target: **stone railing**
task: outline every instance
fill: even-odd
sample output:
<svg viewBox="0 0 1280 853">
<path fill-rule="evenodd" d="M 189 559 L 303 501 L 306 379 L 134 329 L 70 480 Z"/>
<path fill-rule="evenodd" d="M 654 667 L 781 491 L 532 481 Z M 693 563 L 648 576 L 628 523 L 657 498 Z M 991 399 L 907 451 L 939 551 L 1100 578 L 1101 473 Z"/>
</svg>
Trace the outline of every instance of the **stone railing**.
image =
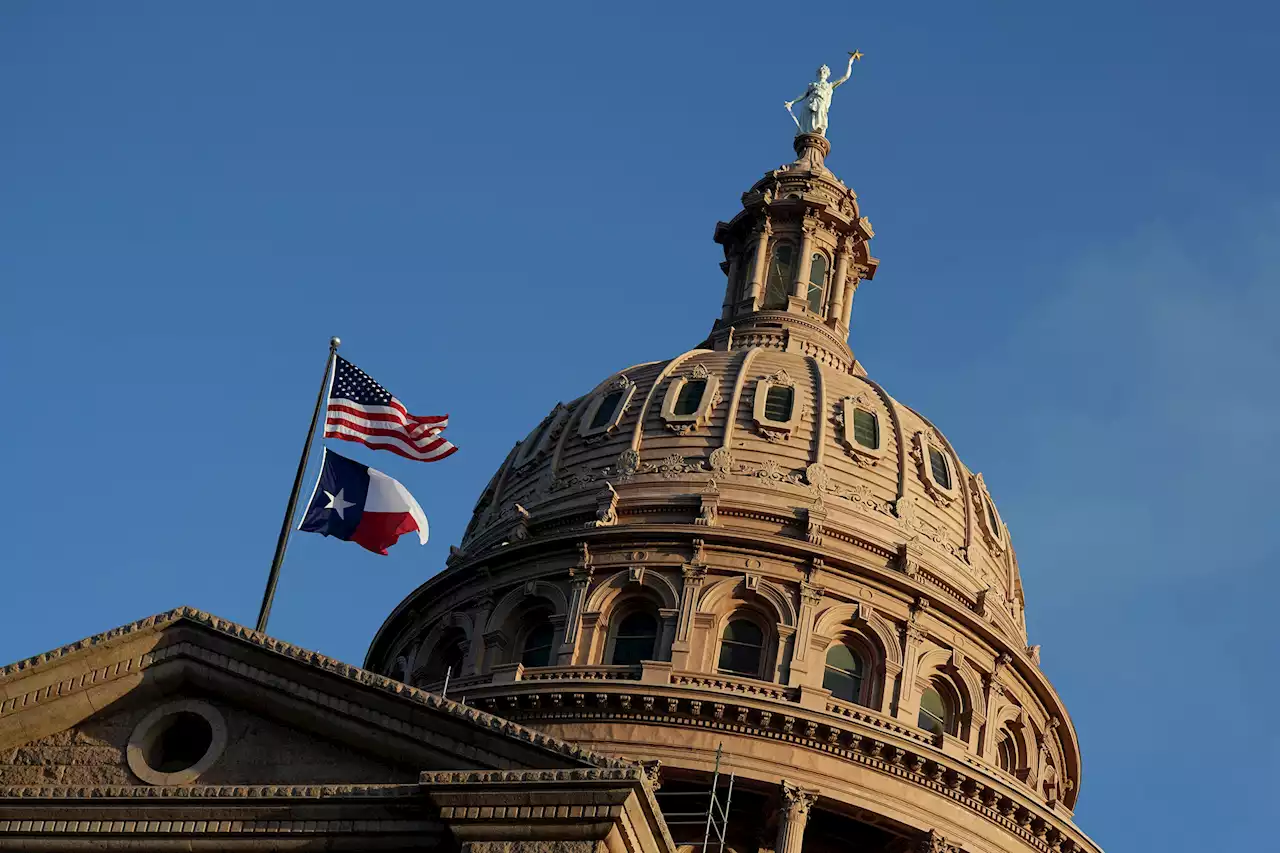
<svg viewBox="0 0 1280 853">
<path fill-rule="evenodd" d="M 687 671 L 671 672 L 670 683 L 674 685 L 690 687 L 712 691 L 723 694 L 734 694 L 774 701 L 797 702 L 799 697 L 799 689 L 753 679 L 728 676 L 717 674 L 713 675 Z"/>
<path fill-rule="evenodd" d="M 522 681 L 558 680 L 635 680 L 640 678 L 642 666 L 608 665 L 579 665 L 575 666 L 555 666 L 523 669 Z"/>
</svg>

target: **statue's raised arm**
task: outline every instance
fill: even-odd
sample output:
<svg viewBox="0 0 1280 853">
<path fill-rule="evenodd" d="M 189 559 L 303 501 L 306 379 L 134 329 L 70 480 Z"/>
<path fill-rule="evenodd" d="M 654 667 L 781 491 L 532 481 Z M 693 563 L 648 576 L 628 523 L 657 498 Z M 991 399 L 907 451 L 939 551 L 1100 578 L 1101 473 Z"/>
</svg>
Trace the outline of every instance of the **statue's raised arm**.
<svg viewBox="0 0 1280 853">
<path fill-rule="evenodd" d="M 838 87 L 850 79 L 852 71 L 853 64 L 862 58 L 862 54 L 856 50 L 849 53 L 849 58 L 846 72 L 844 76 L 832 83 L 832 88 Z"/>
</svg>

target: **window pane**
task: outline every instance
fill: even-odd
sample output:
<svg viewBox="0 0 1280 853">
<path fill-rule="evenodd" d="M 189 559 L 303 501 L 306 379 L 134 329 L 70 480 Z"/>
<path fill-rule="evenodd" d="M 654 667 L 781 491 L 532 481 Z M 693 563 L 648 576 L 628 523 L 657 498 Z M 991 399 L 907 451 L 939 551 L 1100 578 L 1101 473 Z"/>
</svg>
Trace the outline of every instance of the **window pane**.
<svg viewBox="0 0 1280 853">
<path fill-rule="evenodd" d="M 794 269 L 793 247 L 787 244 L 780 244 L 775 249 L 769 265 L 765 291 L 764 308 L 775 309 L 787 307 L 787 300 Z"/>
<path fill-rule="evenodd" d="M 727 625 L 722 638 L 718 667 L 722 671 L 754 677 L 759 677 L 764 636 L 762 630 L 753 622 L 746 620 L 734 620 Z"/>
<path fill-rule="evenodd" d="M 939 692 L 933 688 L 926 688 L 921 697 L 918 725 L 921 728 L 936 734 L 940 734 L 946 731 L 948 726 L 948 711 L 944 700 Z"/>
<path fill-rule="evenodd" d="M 526 637 L 520 662 L 527 667 L 537 667 L 548 666 L 550 662 L 554 629 L 550 624 L 542 624 L 532 629 Z"/>
<path fill-rule="evenodd" d="M 623 391 L 617 390 L 610 393 L 603 398 L 590 424 L 589 429 L 599 429 L 611 423 L 623 395 Z"/>
<path fill-rule="evenodd" d="M 754 271 L 756 256 L 756 251 L 754 245 L 744 252 L 744 257 L 739 261 L 740 276 L 737 286 L 737 292 L 738 298 L 745 298 L 748 294 L 749 287 L 754 275 Z"/>
<path fill-rule="evenodd" d="M 826 667 L 857 674 L 861 671 L 861 662 L 853 651 L 847 645 L 839 644 L 829 650 L 826 657 Z"/>
<path fill-rule="evenodd" d="M 871 449 L 877 449 L 879 445 L 878 424 L 878 417 L 874 414 L 861 409 L 855 409 L 853 414 L 854 436 L 856 443 Z"/>
<path fill-rule="evenodd" d="M 951 478 L 948 465 L 946 460 L 942 453 L 930 446 L 929 453 L 931 470 L 934 480 L 944 488 L 951 488 Z"/>
<path fill-rule="evenodd" d="M 861 690 L 861 678 L 846 672 L 827 667 L 824 676 L 823 687 L 831 691 L 834 698 L 844 701 L 855 703 L 859 701 Z"/>
<path fill-rule="evenodd" d="M 1001 769 L 1009 772 L 1013 771 L 1016 760 L 1016 751 L 1009 734 L 1003 734 L 998 744 L 997 755 L 998 764 Z"/>
<path fill-rule="evenodd" d="M 815 313 L 821 313 L 822 305 L 823 290 L 826 278 L 827 266 L 827 261 L 825 256 L 819 253 L 814 253 L 811 258 L 810 272 L 807 296 L 808 308 Z"/>
<path fill-rule="evenodd" d="M 780 386 L 770 385 L 767 390 L 764 413 L 766 419 L 777 422 L 786 422 L 790 420 L 792 414 L 794 397 L 794 389 L 788 386 Z"/>
<path fill-rule="evenodd" d="M 1000 528 L 997 521 L 993 505 L 989 500 L 985 500 L 985 505 L 989 527 L 994 535 L 998 537 L 1000 534 Z"/>
<path fill-rule="evenodd" d="M 693 380 L 686 380 L 679 391 L 674 408 L 674 415 L 691 415 L 696 412 L 701 402 L 707 383 L 703 378 Z"/>
</svg>

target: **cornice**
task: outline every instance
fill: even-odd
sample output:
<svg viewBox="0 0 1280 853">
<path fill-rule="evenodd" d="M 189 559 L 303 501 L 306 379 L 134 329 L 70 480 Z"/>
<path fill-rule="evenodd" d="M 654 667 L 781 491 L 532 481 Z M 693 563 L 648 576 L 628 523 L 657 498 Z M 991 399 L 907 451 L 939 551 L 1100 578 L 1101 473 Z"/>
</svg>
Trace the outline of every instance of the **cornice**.
<svg viewBox="0 0 1280 853">
<path fill-rule="evenodd" d="M 563 721 L 604 721 L 639 722 L 654 726 L 698 728 L 787 743 L 863 765 L 939 794 L 1011 833 L 1043 853 L 1088 853 L 1098 848 L 1066 818 L 1051 811 L 1012 785 L 936 749 L 927 736 L 873 710 L 829 702 L 826 713 L 798 705 L 774 705 L 753 695 L 725 694 L 709 689 L 694 692 L 687 683 L 656 686 L 610 680 L 584 683 L 541 681 L 470 687 L 474 701 L 496 707 L 502 701 L 502 714 L 540 723 Z"/>
<path fill-rule="evenodd" d="M 472 725 L 488 729 L 555 754 L 601 767 L 627 767 L 627 762 L 599 755 L 583 748 L 377 674 L 285 642 L 194 608 L 182 606 L 0 668 L 0 718 L 44 702 L 53 701 L 177 656 L 218 663 L 237 674 L 275 688 L 288 690 L 313 702 L 401 731 L 405 729 L 403 721 L 206 649 L 192 642 L 176 642 L 146 651 L 126 661 L 113 661 L 95 670 L 80 669 L 54 685 L 45 684 L 32 691 L 20 692 L 22 679 L 47 668 L 52 669 L 66 659 L 150 633 L 157 633 L 184 622 L 322 672 L 352 684 L 420 705 Z"/>
</svg>

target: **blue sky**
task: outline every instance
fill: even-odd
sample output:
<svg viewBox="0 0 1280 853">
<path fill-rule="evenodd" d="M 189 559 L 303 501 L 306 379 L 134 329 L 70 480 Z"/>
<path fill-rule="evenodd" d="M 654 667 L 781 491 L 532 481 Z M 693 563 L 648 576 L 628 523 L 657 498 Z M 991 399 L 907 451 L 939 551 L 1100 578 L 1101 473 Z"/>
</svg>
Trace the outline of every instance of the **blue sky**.
<svg viewBox="0 0 1280 853">
<path fill-rule="evenodd" d="M 872 376 L 939 426 L 991 487 L 1017 546 L 1028 596 L 1030 634 L 1079 729 L 1086 765 L 1077 822 L 1109 851 L 1198 851 L 1260 844 L 1277 799 L 1273 603 L 1280 592 L 1278 515 L 1280 179 L 1276 10 L 1264 3 L 864 4 L 646 3 L 622 11 L 603 4 L 75 3 L 9 1 L 0 6 L 0 368 L 5 443 L 0 660 L 15 660 L 182 602 L 252 624 L 329 337 L 416 410 L 450 412 L 459 454 L 432 466 L 345 446 L 411 487 L 433 521 L 429 545 L 400 544 L 386 559 L 314 535 L 294 537 L 270 627 L 277 636 L 357 663 L 386 612 L 440 566 L 494 467 L 555 402 L 579 396 L 616 367 L 672 355 L 698 342 L 718 313 L 723 287 L 711 230 L 759 175 L 789 158 L 792 127 L 780 103 L 801 93 L 815 66 L 857 47 L 867 56 L 833 104 L 829 163 L 859 194 L 883 266 L 857 298 L 851 342 Z"/>
</svg>

